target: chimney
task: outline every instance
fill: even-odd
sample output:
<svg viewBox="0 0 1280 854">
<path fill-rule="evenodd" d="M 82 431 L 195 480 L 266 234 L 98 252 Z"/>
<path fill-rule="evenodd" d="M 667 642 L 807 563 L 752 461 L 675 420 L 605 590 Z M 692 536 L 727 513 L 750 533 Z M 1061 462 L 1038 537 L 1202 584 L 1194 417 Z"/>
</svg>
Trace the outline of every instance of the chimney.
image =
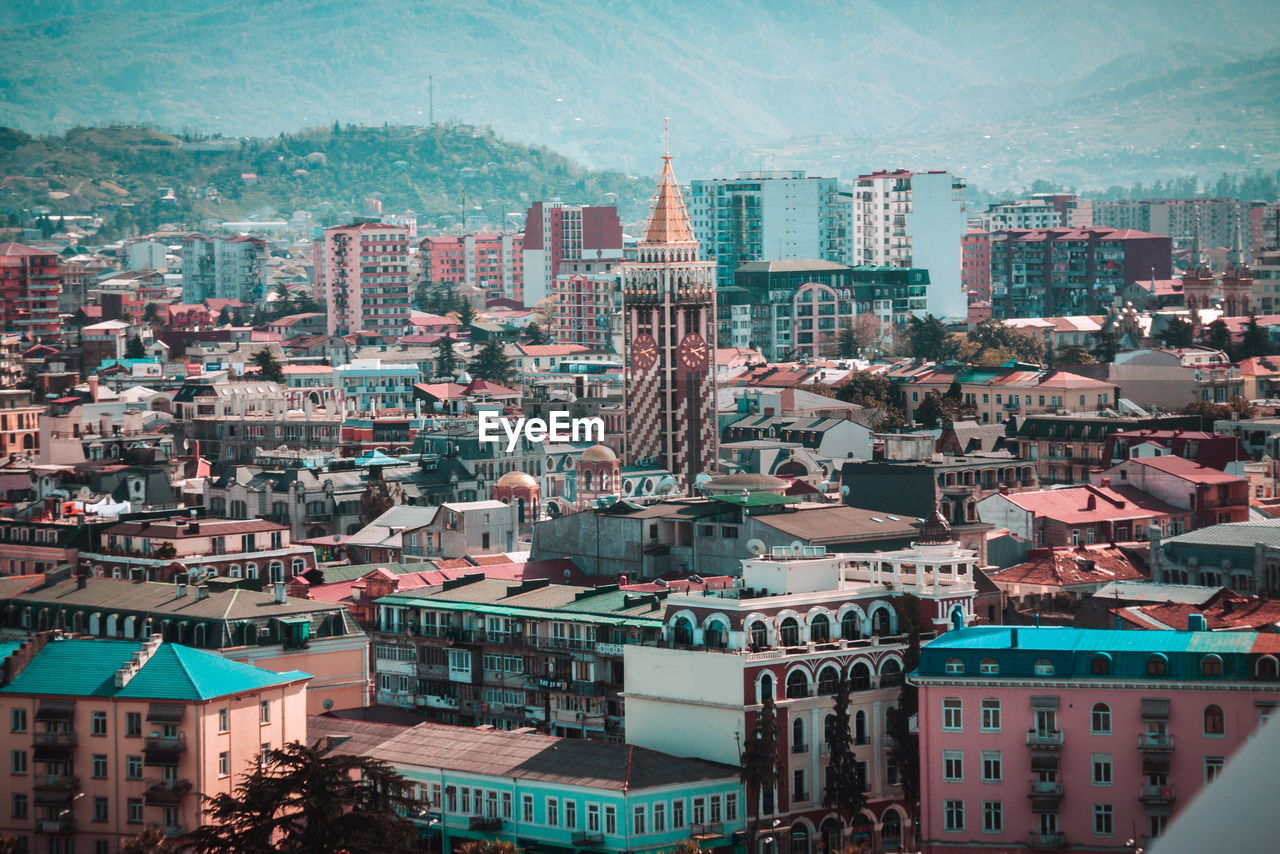
<svg viewBox="0 0 1280 854">
<path fill-rule="evenodd" d="M 1111 488 L 1111 477 L 1102 477 L 1099 485 L 1103 488 Z"/>
<path fill-rule="evenodd" d="M 175 585 L 175 594 L 176 598 L 182 598 L 186 596 L 186 583 L 182 581 L 178 581 Z"/>
<path fill-rule="evenodd" d="M 208 598 L 209 594 L 209 589 L 207 585 L 195 586 L 195 601 L 202 601 Z"/>
<path fill-rule="evenodd" d="M 87 381 L 89 393 L 92 401 L 96 403 L 99 398 L 99 377 L 95 374 L 89 377 Z"/>
<path fill-rule="evenodd" d="M 277 582 L 273 585 L 274 595 L 274 599 L 277 604 L 286 604 L 287 600 L 286 589 L 286 585 L 282 582 Z"/>
<path fill-rule="evenodd" d="M 87 582 L 87 575 L 82 572 L 78 572 L 76 576 L 76 583 L 77 589 L 85 589 Z"/>
<path fill-rule="evenodd" d="M 1097 509 L 1097 500 L 1096 496 L 1093 492 L 1089 492 L 1087 498 L 1085 509 L 1091 511 Z"/>
<path fill-rule="evenodd" d="M 1207 623 L 1204 614 L 1193 613 L 1188 615 L 1188 631 L 1197 632 L 1202 632 L 1207 631 Z"/>
</svg>

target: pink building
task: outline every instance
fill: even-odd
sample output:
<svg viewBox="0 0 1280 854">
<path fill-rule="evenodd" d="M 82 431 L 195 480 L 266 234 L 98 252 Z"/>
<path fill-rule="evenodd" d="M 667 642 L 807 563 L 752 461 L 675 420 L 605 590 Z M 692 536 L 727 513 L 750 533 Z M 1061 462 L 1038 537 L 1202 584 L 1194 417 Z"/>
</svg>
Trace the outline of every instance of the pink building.
<svg viewBox="0 0 1280 854">
<path fill-rule="evenodd" d="M 969 309 L 968 320 L 972 323 L 979 323 L 992 317 L 990 260 L 991 254 L 990 233 L 981 230 L 971 229 L 961 238 L 962 248 L 961 284 L 967 296 Z"/>
<path fill-rule="evenodd" d="M 508 298 L 519 299 L 524 289 L 523 234 L 510 234 L 479 233 L 457 236 L 437 236 L 424 238 L 419 245 L 422 277 L 427 282 L 471 288 L 481 292 L 488 298 Z"/>
<path fill-rule="evenodd" d="M 521 297 L 526 305 L 532 306 L 551 295 L 554 281 L 565 261 L 598 261 L 621 260 L 623 256 L 622 226 L 615 207 L 566 205 L 558 201 L 533 203 L 527 212 L 523 243 L 524 261 L 524 289 Z"/>
<path fill-rule="evenodd" d="M 1280 702 L 1280 636 L 1247 632 L 1207 632 L 1199 615 L 1189 617 L 1193 631 L 1123 631 L 1045 627 L 974 627 L 946 633 L 923 647 L 918 670 L 909 679 L 919 687 L 922 851 L 932 854 L 985 850 L 1007 852 L 1080 850 L 1132 852 L 1163 833 L 1171 817 L 1213 779 Z"/>
<path fill-rule="evenodd" d="M 146 640 L 69 639 L 48 631 L 20 644 L 0 644 L 0 720 L 5 728 L 7 773 L 0 777 L 0 837 L 17 837 L 28 851 L 112 851 L 150 826 L 159 826 L 167 836 L 179 836 L 203 822 L 200 796 L 230 793 L 235 780 L 261 752 L 306 738 L 305 690 L 309 675 L 301 672 L 275 673 L 153 638 Z"/>
<path fill-rule="evenodd" d="M 325 229 L 322 268 L 318 263 L 316 276 L 328 309 L 328 334 L 368 333 L 399 337 L 408 325 L 411 300 L 408 267 L 408 233 L 406 228 L 378 222 L 364 222 Z"/>
</svg>

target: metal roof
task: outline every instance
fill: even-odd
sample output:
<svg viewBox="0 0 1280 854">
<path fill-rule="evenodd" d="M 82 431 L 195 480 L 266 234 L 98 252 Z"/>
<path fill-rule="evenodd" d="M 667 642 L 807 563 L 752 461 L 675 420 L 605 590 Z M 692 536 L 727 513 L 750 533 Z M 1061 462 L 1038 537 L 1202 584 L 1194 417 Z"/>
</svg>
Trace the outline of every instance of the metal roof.
<svg viewBox="0 0 1280 854">
<path fill-rule="evenodd" d="M 1174 544 L 1252 547 L 1259 542 L 1270 547 L 1280 547 L 1280 519 L 1270 519 L 1218 524 L 1165 539 L 1162 544 Z"/>
</svg>

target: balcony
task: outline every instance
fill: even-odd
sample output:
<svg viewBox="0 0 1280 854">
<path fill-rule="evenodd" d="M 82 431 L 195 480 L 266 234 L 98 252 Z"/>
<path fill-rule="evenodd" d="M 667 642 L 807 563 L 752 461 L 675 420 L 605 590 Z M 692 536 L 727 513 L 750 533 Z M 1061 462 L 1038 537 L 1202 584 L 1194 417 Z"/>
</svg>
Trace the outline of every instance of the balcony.
<svg viewBox="0 0 1280 854">
<path fill-rule="evenodd" d="M 183 825 L 167 825 L 163 827 L 163 832 L 166 838 L 176 838 L 186 835 L 188 829 Z"/>
<path fill-rule="evenodd" d="M 35 775 L 32 787 L 35 791 L 62 792 L 69 792 L 80 791 L 79 776 L 68 773 L 66 774 L 47 774 Z"/>
<path fill-rule="evenodd" d="M 1053 730 L 1045 731 L 1033 729 L 1027 729 L 1026 744 L 1033 749 L 1057 751 L 1061 749 L 1063 744 L 1063 732 L 1059 730 Z"/>
<path fill-rule="evenodd" d="M 1143 803 L 1155 806 L 1172 806 L 1176 796 L 1175 789 L 1172 784 L 1156 785 L 1145 784 L 1140 787 L 1139 798 Z"/>
<path fill-rule="evenodd" d="M 724 825 L 720 822 L 713 823 L 695 824 L 691 826 L 691 837 L 694 839 L 706 839 L 724 836 Z"/>
<path fill-rule="evenodd" d="M 1042 851 L 1055 851 L 1062 850 L 1065 844 L 1064 834 L 1058 832 L 1053 833 L 1030 833 L 1028 839 L 1028 847 L 1031 850 Z"/>
<path fill-rule="evenodd" d="M 1143 752 L 1164 753 L 1172 751 L 1174 744 L 1173 735 L 1166 733 L 1157 733 L 1147 732 L 1139 735 L 1138 744 L 1138 749 Z"/>
<path fill-rule="evenodd" d="M 791 752 L 794 754 L 803 754 L 809 752 L 809 745 L 804 743 L 794 743 L 791 747 Z"/>
<path fill-rule="evenodd" d="M 602 833 L 580 832 L 575 832 L 572 836 L 572 841 L 575 846 L 586 847 L 597 847 L 604 845 L 604 837 Z"/>
<path fill-rule="evenodd" d="M 144 764 L 149 765 L 173 765 L 177 764 L 186 748 L 185 736 L 180 734 L 175 736 L 152 736 L 147 738 L 144 745 Z"/>
<path fill-rule="evenodd" d="M 192 789 L 191 781 L 184 780 L 159 780 L 151 783 L 146 790 L 144 796 L 144 801 L 147 806 L 177 806 Z"/>
<path fill-rule="evenodd" d="M 61 731 L 57 732 L 43 731 L 33 733 L 33 742 L 36 747 L 74 748 L 77 744 L 77 733 L 73 731 Z"/>
<path fill-rule="evenodd" d="M 493 816 L 486 816 L 474 815 L 469 818 L 468 827 L 472 830 L 498 831 L 502 829 L 503 821 L 501 818 Z"/>
<path fill-rule="evenodd" d="M 35 830 L 37 834 L 60 835 L 74 834 L 77 830 L 74 818 L 70 816 L 62 816 L 55 819 L 44 819 L 35 821 Z"/>
<path fill-rule="evenodd" d="M 1032 802 L 1032 811 L 1043 812 L 1053 812 L 1057 810 L 1059 802 L 1063 795 L 1063 786 L 1061 782 L 1032 780 L 1029 784 L 1028 795 Z"/>
</svg>

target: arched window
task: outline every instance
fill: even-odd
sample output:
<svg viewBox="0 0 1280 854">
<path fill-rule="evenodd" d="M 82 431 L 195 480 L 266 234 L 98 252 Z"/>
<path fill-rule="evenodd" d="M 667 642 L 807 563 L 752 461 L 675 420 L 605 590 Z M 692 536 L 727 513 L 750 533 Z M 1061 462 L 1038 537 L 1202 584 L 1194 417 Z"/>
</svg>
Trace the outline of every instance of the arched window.
<svg viewBox="0 0 1280 854">
<path fill-rule="evenodd" d="M 756 648 L 763 648 L 768 646 L 768 630 L 766 625 L 763 621 L 755 620 L 749 626 L 750 645 Z"/>
<path fill-rule="evenodd" d="M 686 617 L 683 616 L 676 619 L 673 624 L 673 639 L 676 644 L 689 645 L 693 644 L 693 627 L 691 621 Z"/>
<path fill-rule="evenodd" d="M 883 815 L 881 834 L 881 845 L 887 849 L 894 848 L 901 838 L 902 827 L 901 816 L 896 810 L 890 809 Z"/>
<path fill-rule="evenodd" d="M 809 837 L 809 831 L 807 825 L 798 821 L 791 827 L 790 834 L 790 854 L 810 854 Z"/>
<path fill-rule="evenodd" d="M 828 744 L 832 742 L 836 728 L 836 718 L 834 714 L 827 714 L 824 719 L 824 742 Z"/>
<path fill-rule="evenodd" d="M 271 583 L 278 583 L 284 581 L 284 566 L 282 561 L 274 560 L 269 563 L 268 567 Z"/>
<path fill-rule="evenodd" d="M 248 563 L 246 566 L 246 578 L 257 579 L 258 577 L 258 567 L 256 563 Z"/>
<path fill-rule="evenodd" d="M 999 664 L 995 658 L 985 658 L 980 663 L 980 674 L 994 675 L 998 674 L 1000 670 Z"/>
<path fill-rule="evenodd" d="M 810 639 L 815 642 L 828 642 L 831 638 L 831 627 L 830 618 L 825 614 L 820 613 L 814 616 L 810 623 Z"/>
<path fill-rule="evenodd" d="M 1098 653 L 1091 658 L 1090 670 L 1092 675 L 1109 675 L 1111 672 L 1111 659 L 1109 655 L 1105 653 Z"/>
<path fill-rule="evenodd" d="M 807 748 L 805 738 L 804 722 L 802 718 L 796 717 L 792 724 L 792 752 L 804 752 Z"/>
<path fill-rule="evenodd" d="M 704 630 L 704 640 L 705 646 L 709 649 L 721 649 L 726 646 L 728 634 L 727 627 L 721 622 L 717 620 L 712 620 L 707 623 Z"/>
<path fill-rule="evenodd" d="M 801 670 L 795 670 L 787 676 L 786 687 L 786 697 L 789 699 L 802 698 L 810 696 L 810 690 L 808 677 Z"/>
<path fill-rule="evenodd" d="M 890 611 L 886 608 L 876 610 L 872 617 L 872 634 L 878 636 L 887 636 L 892 634 L 892 620 Z"/>
<path fill-rule="evenodd" d="M 851 690 L 855 691 L 866 690 L 870 689 L 871 677 L 870 670 L 866 663 L 862 662 L 857 662 L 850 670 L 849 677 Z"/>
<path fill-rule="evenodd" d="M 1093 705 L 1091 712 L 1091 732 L 1094 734 L 1111 734 L 1111 711 L 1108 705 L 1100 702 Z"/>
<path fill-rule="evenodd" d="M 292 574 L 295 576 L 299 575 L 305 571 L 305 560 L 301 558 L 297 558 L 292 561 Z"/>
<path fill-rule="evenodd" d="M 1054 675 L 1055 671 L 1053 663 L 1046 659 L 1038 659 L 1034 665 L 1034 674 L 1039 676 Z"/>
<path fill-rule="evenodd" d="M 867 733 L 867 717 L 865 711 L 860 710 L 855 713 L 854 722 L 854 729 L 855 743 L 859 745 L 866 744 L 868 740 Z"/>
<path fill-rule="evenodd" d="M 1162 676 L 1166 675 L 1167 669 L 1167 658 L 1162 654 L 1152 654 L 1147 660 L 1146 667 L 1146 672 L 1148 676 Z"/>
<path fill-rule="evenodd" d="M 1203 716 L 1203 730 L 1205 735 L 1210 736 L 1220 736 L 1225 734 L 1225 722 L 1223 710 L 1218 704 L 1211 704 L 1204 709 Z"/>
<path fill-rule="evenodd" d="M 1222 675 L 1223 671 L 1223 662 L 1221 658 L 1215 654 L 1205 655 L 1201 662 L 1201 674 L 1205 677 L 1218 677 Z"/>
<path fill-rule="evenodd" d="M 890 658 L 884 662 L 881 668 L 881 674 L 880 687 L 886 687 L 899 686 L 902 682 L 902 675 L 901 666 L 897 659 Z"/>
<path fill-rule="evenodd" d="M 958 658 L 950 658 L 945 661 L 944 668 L 946 674 L 963 674 L 965 670 L 964 662 Z"/>
<path fill-rule="evenodd" d="M 820 696 L 826 696 L 833 695 L 837 692 L 839 684 L 839 673 L 836 667 L 828 665 L 822 668 L 819 674 L 817 691 Z"/>
<path fill-rule="evenodd" d="M 841 638 L 848 640 L 854 640 L 859 638 L 860 636 L 858 615 L 856 611 L 850 610 L 844 614 L 841 620 Z"/>
<path fill-rule="evenodd" d="M 1280 667 L 1278 664 L 1277 659 L 1271 656 L 1263 656 L 1258 661 L 1256 667 L 1256 674 L 1259 678 L 1268 679 L 1276 679 L 1280 674 Z"/>
<path fill-rule="evenodd" d="M 762 702 L 767 698 L 773 699 L 774 695 L 774 690 L 773 677 L 766 673 L 761 676 L 759 682 L 759 701 Z"/>
<path fill-rule="evenodd" d="M 794 647 L 799 645 L 800 641 L 800 634 L 798 621 L 792 617 L 788 617 L 783 619 L 780 625 L 780 639 L 781 645 Z"/>
</svg>

